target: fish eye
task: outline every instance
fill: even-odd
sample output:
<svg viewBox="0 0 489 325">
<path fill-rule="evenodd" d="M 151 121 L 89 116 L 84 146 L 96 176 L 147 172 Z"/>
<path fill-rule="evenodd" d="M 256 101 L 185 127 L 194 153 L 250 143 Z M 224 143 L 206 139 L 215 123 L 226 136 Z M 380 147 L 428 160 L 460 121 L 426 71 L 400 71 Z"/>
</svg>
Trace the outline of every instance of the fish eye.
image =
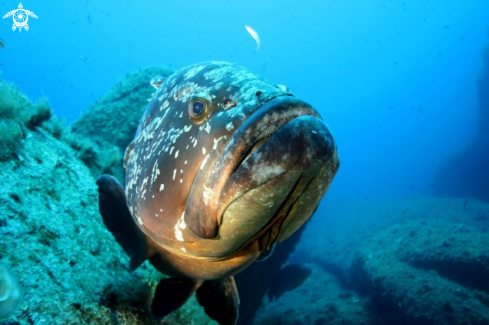
<svg viewBox="0 0 489 325">
<path fill-rule="evenodd" d="M 209 114 L 211 98 L 207 94 L 207 96 L 200 94 L 192 98 L 188 105 L 188 112 L 189 116 L 194 122 L 198 124 L 202 123 Z"/>
<path fill-rule="evenodd" d="M 194 118 L 198 118 L 202 116 L 205 111 L 205 104 L 200 101 L 196 101 L 192 103 L 192 110 L 191 114 Z"/>
</svg>

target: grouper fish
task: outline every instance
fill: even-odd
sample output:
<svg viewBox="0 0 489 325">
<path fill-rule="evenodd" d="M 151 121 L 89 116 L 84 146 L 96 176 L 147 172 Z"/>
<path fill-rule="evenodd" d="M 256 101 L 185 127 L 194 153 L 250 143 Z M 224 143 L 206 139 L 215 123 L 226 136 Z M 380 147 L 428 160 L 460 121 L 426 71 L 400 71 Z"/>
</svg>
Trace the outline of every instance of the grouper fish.
<svg viewBox="0 0 489 325">
<path fill-rule="evenodd" d="M 310 105 L 292 95 L 286 87 L 272 84 L 241 66 L 225 62 L 204 62 L 180 69 L 159 84 L 141 119 L 134 139 L 127 149 L 124 157 L 125 190 L 115 178 L 109 175 L 101 175 L 97 181 L 99 193 L 99 211 L 107 228 L 130 257 L 130 269 L 134 270 L 147 259 L 161 272 L 171 277 L 162 279 L 156 289 L 150 310 L 156 319 L 160 319 L 182 306 L 193 293 L 208 315 L 221 324 L 235 324 L 238 317 L 239 298 L 233 275 L 243 270 L 275 244 L 284 240 L 304 224 L 313 213 L 327 190 L 339 166 L 339 158 L 334 138 L 318 112 Z"/>
</svg>

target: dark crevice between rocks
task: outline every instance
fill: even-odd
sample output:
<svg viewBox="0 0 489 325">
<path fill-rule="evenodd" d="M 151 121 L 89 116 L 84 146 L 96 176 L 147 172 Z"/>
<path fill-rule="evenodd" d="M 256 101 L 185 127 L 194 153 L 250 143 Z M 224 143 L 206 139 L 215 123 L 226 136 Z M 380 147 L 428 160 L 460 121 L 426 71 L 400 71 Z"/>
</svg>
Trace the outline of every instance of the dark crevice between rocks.
<svg viewBox="0 0 489 325">
<path fill-rule="evenodd" d="M 414 267 L 427 271 L 432 270 L 436 271 L 441 276 L 451 281 L 466 287 L 484 292 L 489 294 L 489 261 L 487 256 L 481 256 L 476 259 L 460 261 L 461 260 L 440 260 L 414 259 L 407 262 Z"/>
<path fill-rule="evenodd" d="M 384 288 L 383 282 L 384 278 L 372 278 L 366 269 L 366 264 L 365 259 L 361 254 L 356 254 L 352 261 L 349 272 L 349 287 L 365 299 L 365 307 L 371 312 L 378 317 L 376 320 L 376 325 L 389 325 L 393 324 L 400 325 L 433 325 L 433 321 L 421 315 L 417 317 L 407 314 L 402 305 L 399 303 L 397 298 L 389 294 Z"/>
</svg>

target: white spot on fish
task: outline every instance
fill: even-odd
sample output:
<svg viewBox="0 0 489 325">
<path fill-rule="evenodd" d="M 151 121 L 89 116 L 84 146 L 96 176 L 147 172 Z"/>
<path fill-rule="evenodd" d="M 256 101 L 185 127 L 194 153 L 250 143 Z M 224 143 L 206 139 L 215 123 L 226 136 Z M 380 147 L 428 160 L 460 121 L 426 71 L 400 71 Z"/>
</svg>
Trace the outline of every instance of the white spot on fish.
<svg viewBox="0 0 489 325">
<path fill-rule="evenodd" d="M 190 69 L 185 73 L 184 78 L 187 79 L 194 77 L 195 75 L 203 69 L 206 67 L 203 65 L 195 67 L 194 67 Z"/>
<path fill-rule="evenodd" d="M 207 206 L 209 201 L 210 200 L 212 199 L 214 192 L 212 189 L 206 186 L 204 186 L 204 189 L 202 195 L 203 200 L 205 205 Z"/>
<path fill-rule="evenodd" d="M 179 248 L 184 252 L 187 252 L 187 250 L 183 247 Z"/>
<path fill-rule="evenodd" d="M 160 171 L 158 167 L 158 161 L 155 161 L 154 165 L 153 166 L 151 177 L 151 181 L 150 183 L 151 187 L 152 185 L 156 179 L 159 174 L 160 176 Z"/>
<path fill-rule="evenodd" d="M 178 158 L 179 150 L 177 150 L 175 154 L 175 159 Z"/>
<path fill-rule="evenodd" d="M 202 149 L 202 154 L 206 155 L 204 154 L 206 154 L 206 150 L 203 146 Z"/>
<path fill-rule="evenodd" d="M 185 160 L 184 164 L 186 165 L 187 164 L 187 160 Z"/>
<path fill-rule="evenodd" d="M 196 138 L 194 144 L 193 142 L 193 146 L 194 148 L 197 144 L 197 140 L 198 141 Z"/>
<path fill-rule="evenodd" d="M 180 181 L 181 185 L 183 182 L 183 180 L 181 178 Z"/>
<path fill-rule="evenodd" d="M 182 215 L 178 221 L 175 225 L 174 230 L 175 234 L 175 238 L 179 241 L 184 241 L 183 236 L 182 230 L 186 228 L 186 225 L 184 219 L 185 210 L 182 214 Z"/>
<path fill-rule="evenodd" d="M 230 131 L 234 129 L 234 124 L 231 122 L 229 122 L 226 126 L 226 130 Z"/>
<path fill-rule="evenodd" d="M 159 190 L 160 192 L 164 190 L 164 184 L 161 184 Z"/>
<path fill-rule="evenodd" d="M 177 169 L 174 169 L 173 176 L 173 180 L 175 180 L 175 176 L 176 176 Z"/>
<path fill-rule="evenodd" d="M 200 168 L 202 171 L 204 167 L 207 162 L 207 161 L 209 158 L 209 154 L 207 154 L 201 164 Z"/>
<path fill-rule="evenodd" d="M 161 111 L 169 107 L 169 103 L 170 102 L 166 101 L 160 106 L 160 111 Z M 163 96 L 159 96 L 161 97 L 157 100 L 161 101 L 163 98 Z"/>
<path fill-rule="evenodd" d="M 223 139 L 227 139 L 227 136 L 223 135 L 225 136 L 222 136 L 217 139 L 214 138 L 214 144 L 212 149 L 215 150 L 217 149 L 217 146 L 219 142 Z"/>
<path fill-rule="evenodd" d="M 206 123 L 204 129 L 207 133 L 210 133 L 211 127 L 210 123 Z"/>
<path fill-rule="evenodd" d="M 189 132 L 192 127 L 192 124 L 191 124 L 187 126 L 185 126 L 183 130 L 185 131 L 183 132 Z"/>
</svg>

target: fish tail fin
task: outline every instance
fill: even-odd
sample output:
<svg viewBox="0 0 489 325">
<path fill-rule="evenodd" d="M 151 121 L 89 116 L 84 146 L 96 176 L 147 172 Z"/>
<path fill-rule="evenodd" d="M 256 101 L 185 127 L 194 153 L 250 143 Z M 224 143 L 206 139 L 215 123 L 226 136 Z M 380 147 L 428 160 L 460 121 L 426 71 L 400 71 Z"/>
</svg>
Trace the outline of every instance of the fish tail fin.
<svg viewBox="0 0 489 325">
<path fill-rule="evenodd" d="M 209 280 L 204 282 L 197 290 L 196 294 L 198 302 L 203 306 L 205 311 L 209 317 L 216 321 L 221 325 L 234 325 L 237 321 L 239 313 L 239 296 L 233 275 L 231 277 L 215 280 Z"/>
<path fill-rule="evenodd" d="M 151 306 L 151 310 L 156 320 L 160 320 L 182 306 L 200 286 L 203 282 L 201 280 L 170 278 L 163 278 L 159 283 L 155 291 L 155 294 Z"/>
<path fill-rule="evenodd" d="M 116 178 L 110 175 L 104 174 L 97 179 L 96 184 L 98 185 L 99 201 L 99 211 L 108 230 L 112 233 L 116 240 L 130 258 L 130 270 L 132 271 L 136 269 L 147 259 L 149 250 L 144 234 L 135 223 L 127 206 L 124 190 Z"/>
</svg>

